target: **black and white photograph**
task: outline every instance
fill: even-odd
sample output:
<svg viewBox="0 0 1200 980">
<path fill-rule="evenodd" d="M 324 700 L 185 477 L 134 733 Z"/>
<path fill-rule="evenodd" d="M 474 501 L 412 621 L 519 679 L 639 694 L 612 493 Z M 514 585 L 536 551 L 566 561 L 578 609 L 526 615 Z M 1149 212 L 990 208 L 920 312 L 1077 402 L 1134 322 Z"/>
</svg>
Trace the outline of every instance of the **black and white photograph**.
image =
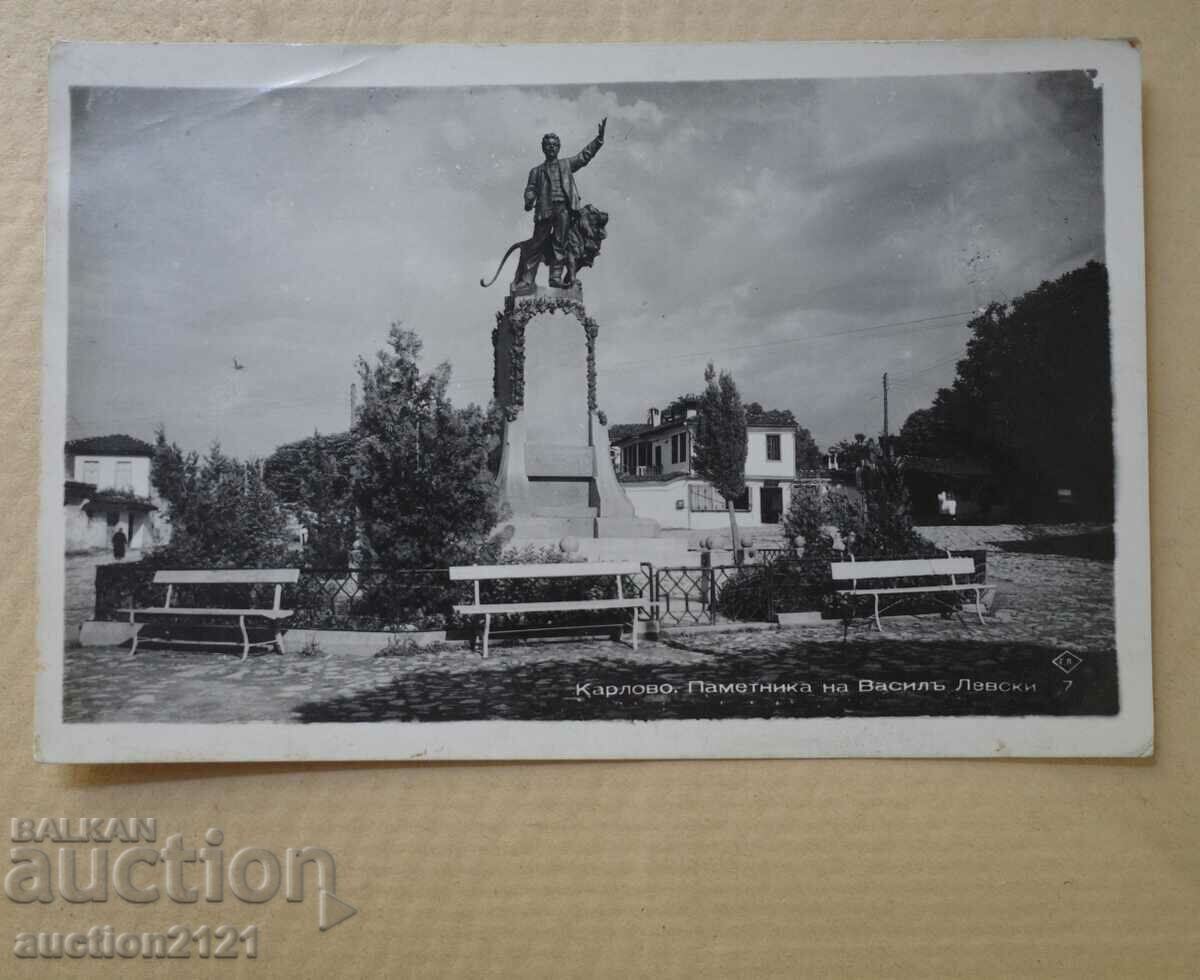
<svg viewBox="0 0 1200 980">
<path fill-rule="evenodd" d="M 1139 63 L 1124 41 L 891 44 L 336 48 L 295 46 L 59 45 L 51 69 L 40 602 L 39 755 L 48 761 L 889 756 L 1142 756 L 1153 752 Z"/>
</svg>

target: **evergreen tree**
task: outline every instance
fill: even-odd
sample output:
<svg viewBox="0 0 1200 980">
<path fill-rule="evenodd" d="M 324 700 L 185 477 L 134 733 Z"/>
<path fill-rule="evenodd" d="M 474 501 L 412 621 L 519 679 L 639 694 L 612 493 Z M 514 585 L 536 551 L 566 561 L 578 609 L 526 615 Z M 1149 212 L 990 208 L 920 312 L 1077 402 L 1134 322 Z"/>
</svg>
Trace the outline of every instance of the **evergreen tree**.
<svg viewBox="0 0 1200 980">
<path fill-rule="evenodd" d="M 694 466 L 698 475 L 712 484 L 725 500 L 730 524 L 731 546 L 736 553 L 739 547 L 734 501 L 745 492 L 745 466 L 748 450 L 746 413 L 731 375 L 724 370 L 718 376 L 711 361 L 704 372 L 706 385 L 698 407 L 695 439 Z"/>
</svg>

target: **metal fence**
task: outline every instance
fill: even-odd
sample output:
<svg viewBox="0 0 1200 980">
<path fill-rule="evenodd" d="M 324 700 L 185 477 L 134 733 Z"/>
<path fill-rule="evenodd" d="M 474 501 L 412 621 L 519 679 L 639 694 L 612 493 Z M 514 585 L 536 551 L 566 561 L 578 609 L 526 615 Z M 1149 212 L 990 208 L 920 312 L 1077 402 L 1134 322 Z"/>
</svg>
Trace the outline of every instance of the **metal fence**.
<svg viewBox="0 0 1200 980">
<path fill-rule="evenodd" d="M 704 565 L 700 567 L 661 567 L 655 570 L 655 598 L 661 623 L 665 626 L 712 625 L 722 622 L 773 622 L 780 613 L 808 608 L 819 609 L 823 579 L 828 577 L 828 562 L 789 557 L 783 558 L 765 558 L 756 554 L 755 560 L 741 565 Z"/>
<path fill-rule="evenodd" d="M 786 549 L 755 550 L 743 564 L 655 567 L 643 563 L 640 573 L 622 577 L 623 594 L 653 599 L 663 627 L 712 625 L 723 622 L 774 622 L 781 613 L 828 610 L 832 583 L 828 559 L 805 559 Z M 289 623 L 290 628 L 391 632 L 456 629 L 473 625 L 455 615 L 453 605 L 471 601 L 470 583 L 450 582 L 448 569 L 395 570 L 302 568 L 298 583 L 284 587 L 282 605 L 296 611 Z M 94 615 L 97 620 L 125 620 L 130 606 L 162 605 L 165 588 L 152 585 L 156 566 L 139 562 L 97 566 Z M 552 601 L 579 598 L 612 598 L 616 593 L 614 580 L 526 579 L 483 583 L 484 602 Z M 271 606 L 271 586 L 175 586 L 176 605 Z M 513 627 L 552 628 L 564 622 L 560 613 L 514 618 Z M 986 552 L 979 550 L 952 552 L 975 559 L 975 581 L 986 582 Z M 568 618 L 571 625 L 587 625 L 588 616 L 573 612 Z M 648 609 L 639 614 L 644 621 L 654 615 Z"/>
</svg>

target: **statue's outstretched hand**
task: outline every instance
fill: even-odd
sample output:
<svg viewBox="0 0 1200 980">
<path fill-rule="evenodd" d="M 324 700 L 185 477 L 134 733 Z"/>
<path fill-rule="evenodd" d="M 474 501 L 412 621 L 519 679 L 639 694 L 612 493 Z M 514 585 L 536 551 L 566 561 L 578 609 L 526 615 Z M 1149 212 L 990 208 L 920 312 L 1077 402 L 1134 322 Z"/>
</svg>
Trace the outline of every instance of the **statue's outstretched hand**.
<svg viewBox="0 0 1200 980">
<path fill-rule="evenodd" d="M 604 139 L 607 122 L 607 117 L 604 117 L 599 124 L 598 129 L 598 134 L 600 139 L 603 140 Z"/>
</svg>

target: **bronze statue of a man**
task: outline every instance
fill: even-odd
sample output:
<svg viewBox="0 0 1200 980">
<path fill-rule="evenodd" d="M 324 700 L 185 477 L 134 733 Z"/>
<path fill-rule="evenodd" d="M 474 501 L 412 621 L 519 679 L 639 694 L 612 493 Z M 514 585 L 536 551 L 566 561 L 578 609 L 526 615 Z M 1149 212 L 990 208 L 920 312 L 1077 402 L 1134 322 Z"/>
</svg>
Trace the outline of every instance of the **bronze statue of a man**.
<svg viewBox="0 0 1200 980">
<path fill-rule="evenodd" d="M 538 265 L 545 261 L 549 268 L 549 286 L 556 287 L 570 286 L 575 274 L 568 253 L 568 240 L 574 215 L 581 210 L 581 200 L 573 173 L 587 165 L 603 145 L 607 118 L 599 123 L 597 136 L 577 154 L 565 159 L 559 157 L 561 142 L 555 133 L 547 133 L 540 142 L 546 160 L 531 169 L 524 192 L 525 211 L 534 211 L 534 234 L 522 250 L 512 290 L 517 293 L 533 291 Z"/>
</svg>

